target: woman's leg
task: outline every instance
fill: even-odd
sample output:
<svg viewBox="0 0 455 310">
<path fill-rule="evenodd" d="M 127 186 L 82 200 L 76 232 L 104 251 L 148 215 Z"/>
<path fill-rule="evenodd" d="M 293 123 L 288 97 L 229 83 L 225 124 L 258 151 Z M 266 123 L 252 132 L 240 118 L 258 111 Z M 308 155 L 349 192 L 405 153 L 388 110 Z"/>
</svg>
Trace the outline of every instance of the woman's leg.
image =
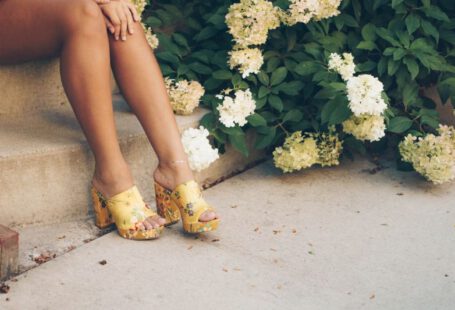
<svg viewBox="0 0 455 310">
<path fill-rule="evenodd" d="M 156 59 L 146 40 L 143 29 L 138 21 L 134 26 L 134 34 L 128 35 L 126 41 L 114 40 L 113 36 L 109 34 L 112 66 L 119 88 L 141 123 L 159 159 L 159 164 L 153 174 L 155 179 L 163 185 L 172 189 L 180 183 L 194 178 L 188 163 L 175 165 L 170 162 L 179 159 L 187 159 L 180 137 L 179 130 L 176 121 L 166 90 L 162 74 Z M 206 211 L 200 217 L 200 221 L 209 221 L 218 216 L 212 211 Z"/>
<path fill-rule="evenodd" d="M 96 162 L 96 169 L 93 180 L 95 186 L 108 197 L 125 190 L 133 185 L 133 178 L 119 148 L 114 121 L 110 85 L 110 69 L 109 46 L 106 27 L 101 11 L 93 0 L 2 0 L 0 4 L 0 64 L 18 63 L 35 59 L 60 56 L 62 83 L 77 118 L 94 154 Z M 144 226 L 149 229 L 165 222 L 157 217 L 144 222 Z"/>
</svg>

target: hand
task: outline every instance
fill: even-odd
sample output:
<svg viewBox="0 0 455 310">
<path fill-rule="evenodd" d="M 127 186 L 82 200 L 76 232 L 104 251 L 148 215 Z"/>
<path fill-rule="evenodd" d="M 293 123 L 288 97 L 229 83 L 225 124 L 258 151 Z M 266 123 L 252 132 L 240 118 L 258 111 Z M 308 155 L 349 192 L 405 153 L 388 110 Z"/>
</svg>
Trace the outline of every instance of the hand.
<svg viewBox="0 0 455 310">
<path fill-rule="evenodd" d="M 126 0 L 117 0 L 113 1 L 110 1 L 107 3 L 99 5 L 104 15 L 107 27 L 117 41 L 120 36 L 124 42 L 127 36 L 127 33 L 132 34 L 134 33 L 133 26 L 134 22 L 138 22 L 140 19 L 140 17 L 136 10 L 135 6 L 130 2 Z M 99 0 L 104 1 L 106 0 Z"/>
</svg>

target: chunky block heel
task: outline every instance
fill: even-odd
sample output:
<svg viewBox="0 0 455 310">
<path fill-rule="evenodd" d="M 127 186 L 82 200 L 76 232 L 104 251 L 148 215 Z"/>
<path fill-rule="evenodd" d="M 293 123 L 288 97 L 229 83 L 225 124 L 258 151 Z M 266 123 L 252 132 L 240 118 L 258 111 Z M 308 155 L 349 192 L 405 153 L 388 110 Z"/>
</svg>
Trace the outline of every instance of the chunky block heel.
<svg viewBox="0 0 455 310">
<path fill-rule="evenodd" d="M 170 195 L 172 191 L 162 186 L 155 181 L 155 197 L 156 201 L 157 213 L 166 220 L 165 226 L 173 225 L 179 222 L 180 218 L 180 212 L 178 207 L 172 200 Z"/>
<path fill-rule="evenodd" d="M 96 227 L 103 228 L 115 223 L 119 235 L 127 239 L 142 240 L 158 238 L 164 226 L 152 229 L 140 229 L 139 224 L 148 218 L 158 214 L 151 210 L 149 206 L 144 201 L 138 189 L 134 186 L 127 190 L 107 199 L 93 186 L 91 190 L 96 219 Z"/>
<path fill-rule="evenodd" d="M 200 215 L 206 211 L 211 210 L 215 210 L 203 199 L 201 189 L 195 180 L 190 180 L 177 185 L 173 191 L 163 186 L 154 179 L 155 194 L 157 201 L 157 209 L 160 216 L 165 217 L 168 225 L 174 224 L 182 218 L 183 228 L 187 233 L 201 233 L 211 231 L 218 228 L 220 220 L 217 218 L 207 222 L 199 221 Z"/>
</svg>

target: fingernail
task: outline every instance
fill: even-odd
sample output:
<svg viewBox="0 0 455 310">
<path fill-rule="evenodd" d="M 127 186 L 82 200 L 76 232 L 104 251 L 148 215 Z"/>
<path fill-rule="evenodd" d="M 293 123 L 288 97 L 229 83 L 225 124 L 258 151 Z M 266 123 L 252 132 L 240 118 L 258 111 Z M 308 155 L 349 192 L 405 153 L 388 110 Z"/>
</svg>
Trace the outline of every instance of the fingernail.
<svg viewBox="0 0 455 310">
<path fill-rule="evenodd" d="M 126 39 L 126 37 L 124 36 L 122 36 L 122 40 L 125 41 Z"/>
</svg>

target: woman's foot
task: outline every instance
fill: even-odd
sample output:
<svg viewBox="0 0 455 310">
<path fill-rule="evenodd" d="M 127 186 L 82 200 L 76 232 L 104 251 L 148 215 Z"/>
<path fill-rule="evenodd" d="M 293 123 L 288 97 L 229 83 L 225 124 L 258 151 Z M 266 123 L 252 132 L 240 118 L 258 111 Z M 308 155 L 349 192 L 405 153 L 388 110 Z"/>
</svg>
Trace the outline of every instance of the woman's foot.
<svg viewBox="0 0 455 310">
<path fill-rule="evenodd" d="M 182 163 L 180 161 L 178 165 L 172 164 L 167 165 L 160 163 L 153 173 L 154 180 L 164 187 L 172 190 L 178 185 L 189 180 L 194 179 L 194 177 L 191 170 L 186 162 Z M 220 217 L 213 211 L 207 211 L 202 213 L 199 219 L 202 222 L 207 222 Z"/>
<path fill-rule="evenodd" d="M 112 169 L 107 173 L 101 173 L 96 170 L 92 180 L 92 183 L 97 190 L 107 199 L 130 188 L 134 185 L 134 181 L 128 167 L 124 166 L 123 168 Z M 153 229 L 158 227 L 164 225 L 165 219 L 159 216 L 160 215 L 156 215 L 148 218 L 146 220 L 139 224 L 139 228 L 145 230 Z"/>
</svg>

